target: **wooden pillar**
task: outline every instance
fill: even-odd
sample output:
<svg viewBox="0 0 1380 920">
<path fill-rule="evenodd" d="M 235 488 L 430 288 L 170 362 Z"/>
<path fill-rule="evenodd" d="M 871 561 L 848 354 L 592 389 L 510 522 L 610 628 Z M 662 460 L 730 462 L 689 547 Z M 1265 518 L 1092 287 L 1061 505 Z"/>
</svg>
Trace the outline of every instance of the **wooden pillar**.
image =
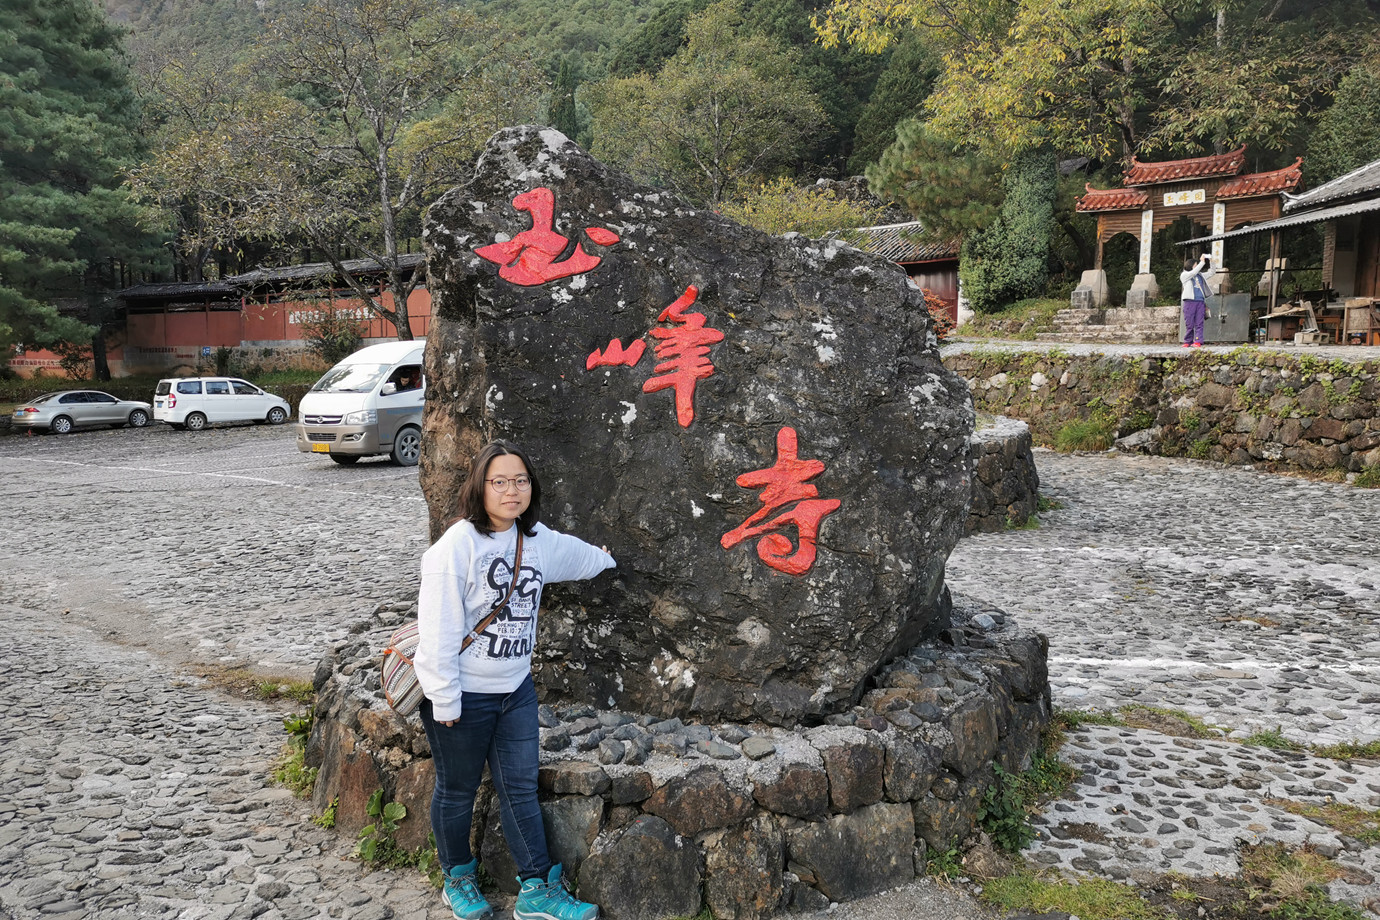
<svg viewBox="0 0 1380 920">
<path fill-rule="evenodd" d="M 1280 264 L 1280 229 L 1273 229 L 1270 235 L 1270 283 L 1267 313 L 1274 313 L 1278 302 L 1278 295 L 1281 277 Z"/>
<path fill-rule="evenodd" d="M 1138 270 L 1139 274 L 1146 274 L 1151 272 L 1151 248 L 1153 237 L 1153 210 L 1147 209 L 1142 212 L 1141 221 L 1140 248 Z"/>
<path fill-rule="evenodd" d="M 1093 268 L 1100 271 L 1103 267 L 1103 255 L 1105 239 L 1104 235 L 1105 231 L 1105 217 L 1102 215 L 1098 215 L 1095 264 Z"/>
<path fill-rule="evenodd" d="M 1220 239 L 1211 243 L 1211 253 L 1212 267 L 1215 271 L 1220 273 L 1219 292 L 1223 294 L 1232 289 L 1224 262 L 1225 241 Z M 1225 233 L 1226 223 L 1226 205 L 1222 203 L 1213 203 L 1212 235 L 1219 235 Z"/>
</svg>

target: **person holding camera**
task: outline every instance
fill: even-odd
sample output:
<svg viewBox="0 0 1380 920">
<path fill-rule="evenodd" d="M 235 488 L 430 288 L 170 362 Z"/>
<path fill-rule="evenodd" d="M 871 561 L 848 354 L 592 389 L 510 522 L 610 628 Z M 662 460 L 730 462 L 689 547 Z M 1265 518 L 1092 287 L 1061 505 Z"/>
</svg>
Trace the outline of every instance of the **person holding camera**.
<svg viewBox="0 0 1380 920">
<path fill-rule="evenodd" d="M 1206 300 L 1210 292 L 1208 283 L 1215 273 L 1211 266 L 1210 256 L 1205 252 L 1196 262 L 1190 258 L 1184 261 L 1184 270 L 1180 273 L 1182 306 L 1185 332 L 1182 347 L 1201 347 L 1203 342 L 1204 322 L 1207 314 L 1206 307 Z"/>
</svg>

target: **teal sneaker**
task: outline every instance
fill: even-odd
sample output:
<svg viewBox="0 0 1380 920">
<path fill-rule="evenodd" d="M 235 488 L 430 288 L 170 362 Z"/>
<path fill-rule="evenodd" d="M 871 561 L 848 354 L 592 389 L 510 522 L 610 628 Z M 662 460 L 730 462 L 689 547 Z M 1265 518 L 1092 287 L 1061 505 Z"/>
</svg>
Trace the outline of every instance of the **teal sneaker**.
<svg viewBox="0 0 1380 920">
<path fill-rule="evenodd" d="M 562 866 L 556 863 L 551 869 L 546 879 L 519 880 L 521 887 L 514 909 L 514 920 L 596 920 L 599 916 L 599 908 L 595 905 L 576 900 L 565 888 L 562 879 Z"/>
<path fill-rule="evenodd" d="M 493 916 L 493 910 L 479 890 L 476 877 L 478 862 L 477 858 L 466 864 L 453 866 L 445 876 L 442 894 L 443 898 L 457 920 L 482 920 Z"/>
</svg>

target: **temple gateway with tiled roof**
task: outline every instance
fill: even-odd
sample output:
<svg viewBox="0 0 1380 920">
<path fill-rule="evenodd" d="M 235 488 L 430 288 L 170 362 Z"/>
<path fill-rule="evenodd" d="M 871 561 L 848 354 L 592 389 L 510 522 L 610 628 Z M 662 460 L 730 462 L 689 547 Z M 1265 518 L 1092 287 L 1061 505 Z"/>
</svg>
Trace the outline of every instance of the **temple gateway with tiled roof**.
<svg viewBox="0 0 1380 920">
<path fill-rule="evenodd" d="M 1133 157 L 1120 189 L 1095 189 L 1088 185 L 1075 210 L 1098 215 L 1096 262 L 1074 295 L 1074 302 L 1100 307 L 1108 301 L 1103 263 L 1104 244 L 1119 233 L 1133 233 L 1140 241 L 1138 274 L 1127 296 L 1127 306 L 1144 306 L 1159 295 L 1158 285 L 1151 270 L 1151 247 L 1154 232 L 1184 217 L 1217 235 L 1246 223 L 1277 218 L 1282 212 L 1283 194 L 1297 187 L 1301 179 L 1301 158 L 1279 170 L 1241 175 L 1247 154 L 1244 147 L 1218 155 L 1146 164 Z M 1212 259 L 1219 272 L 1225 268 L 1221 240 L 1212 243 Z M 1223 271 L 1217 277 L 1226 285 L 1230 276 Z"/>
</svg>

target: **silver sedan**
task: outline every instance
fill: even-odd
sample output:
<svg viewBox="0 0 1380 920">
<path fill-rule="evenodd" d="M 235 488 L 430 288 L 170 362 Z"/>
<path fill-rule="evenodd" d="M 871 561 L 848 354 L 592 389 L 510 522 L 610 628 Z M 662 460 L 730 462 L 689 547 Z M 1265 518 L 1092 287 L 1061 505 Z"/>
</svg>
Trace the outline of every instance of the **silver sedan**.
<svg viewBox="0 0 1380 920">
<path fill-rule="evenodd" d="M 46 394 L 18 405 L 11 416 L 12 426 L 47 430 L 59 434 L 70 433 L 75 426 L 100 425 L 145 427 L 151 418 L 151 405 L 145 402 L 119 399 L 105 392 L 93 390 L 69 390 Z"/>
</svg>

